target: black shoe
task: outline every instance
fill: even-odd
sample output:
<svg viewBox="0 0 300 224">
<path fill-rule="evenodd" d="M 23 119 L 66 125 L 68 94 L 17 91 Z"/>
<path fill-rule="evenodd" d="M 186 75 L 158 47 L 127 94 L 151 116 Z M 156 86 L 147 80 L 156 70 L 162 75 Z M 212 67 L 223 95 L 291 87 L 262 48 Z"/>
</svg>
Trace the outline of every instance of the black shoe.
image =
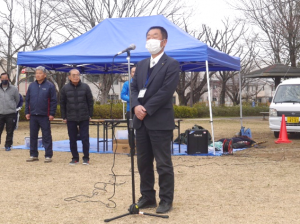
<svg viewBox="0 0 300 224">
<path fill-rule="evenodd" d="M 89 165 L 89 159 L 84 158 L 83 161 L 83 163 L 81 164 L 85 165 Z"/>
<path fill-rule="evenodd" d="M 156 199 L 152 200 L 151 200 L 144 196 L 142 196 L 138 201 L 137 206 L 140 208 L 153 208 L 157 206 Z"/>
<path fill-rule="evenodd" d="M 76 165 L 78 162 L 79 161 L 75 159 L 71 159 L 73 160 L 68 164 L 72 165 Z"/>
<path fill-rule="evenodd" d="M 166 213 L 170 211 L 172 207 L 172 203 L 169 203 L 163 200 L 161 200 L 158 207 L 156 211 L 156 213 Z"/>
</svg>

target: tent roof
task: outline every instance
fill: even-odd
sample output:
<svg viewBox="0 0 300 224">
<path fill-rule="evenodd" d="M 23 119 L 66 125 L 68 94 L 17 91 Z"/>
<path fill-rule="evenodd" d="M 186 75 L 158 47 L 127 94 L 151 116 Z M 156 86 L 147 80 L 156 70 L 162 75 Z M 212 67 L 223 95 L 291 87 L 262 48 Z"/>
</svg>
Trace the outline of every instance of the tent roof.
<svg viewBox="0 0 300 224">
<path fill-rule="evenodd" d="M 276 64 L 268 66 L 264 68 L 257 70 L 254 71 L 245 76 L 245 78 L 266 78 L 285 77 L 299 77 L 300 75 L 300 69 L 298 68 L 293 67 L 278 63 L 276 63 Z"/>
<path fill-rule="evenodd" d="M 237 57 L 233 57 L 212 48 L 186 33 L 163 16 L 158 14 L 157 16 L 118 18 L 106 19 L 89 31 L 74 39 L 56 46 L 37 51 L 25 52 L 19 52 L 17 64 L 25 66 L 34 67 L 42 65 L 48 69 L 62 71 L 69 71 L 72 66 L 79 68 L 85 73 L 127 72 L 127 66 L 126 53 L 120 55 L 115 58 L 114 72 L 111 67 L 114 55 L 127 47 L 132 43 L 136 45 L 136 49 L 131 52 L 131 62 L 135 63 L 150 56 L 145 46 L 147 30 L 152 26 L 163 26 L 168 31 L 168 42 L 165 50 L 166 54 L 174 58 L 180 62 L 182 71 L 205 71 L 205 61 L 209 61 L 209 71 L 227 71 L 240 70 L 240 59 Z"/>
</svg>

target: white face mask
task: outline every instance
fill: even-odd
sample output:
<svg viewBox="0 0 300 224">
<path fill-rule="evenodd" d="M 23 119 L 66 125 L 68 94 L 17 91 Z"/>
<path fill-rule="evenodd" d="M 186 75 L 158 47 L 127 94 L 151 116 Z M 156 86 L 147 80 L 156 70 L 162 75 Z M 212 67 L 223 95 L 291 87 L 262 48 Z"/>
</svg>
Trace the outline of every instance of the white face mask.
<svg viewBox="0 0 300 224">
<path fill-rule="evenodd" d="M 162 40 L 153 39 L 149 39 L 148 41 L 147 39 L 146 46 L 147 50 L 149 51 L 151 55 L 156 54 L 163 48 L 160 45 L 160 44 Z"/>
</svg>

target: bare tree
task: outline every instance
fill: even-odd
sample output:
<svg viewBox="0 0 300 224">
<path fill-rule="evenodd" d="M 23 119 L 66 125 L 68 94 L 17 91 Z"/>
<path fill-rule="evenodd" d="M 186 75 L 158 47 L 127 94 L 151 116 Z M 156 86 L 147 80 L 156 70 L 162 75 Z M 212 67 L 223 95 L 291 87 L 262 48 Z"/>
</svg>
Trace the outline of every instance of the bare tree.
<svg viewBox="0 0 300 224">
<path fill-rule="evenodd" d="M 54 71 L 56 72 L 50 71 L 50 75 L 48 76 L 48 80 L 54 84 L 56 88 L 57 95 L 57 99 L 59 103 L 60 101 L 60 91 L 64 85 L 65 85 L 67 81 L 68 73 L 64 72 L 62 72 Z"/>
<path fill-rule="evenodd" d="M 245 13 L 246 20 L 252 24 L 261 31 L 257 42 L 260 43 L 260 47 L 265 51 L 261 56 L 261 60 L 267 64 L 277 63 L 290 64 L 292 67 L 296 67 L 297 54 L 299 54 L 300 42 L 299 43 L 300 33 L 299 29 L 300 27 L 300 0 L 254 0 L 250 1 L 244 0 L 239 0 L 240 5 L 235 8 Z"/>
<path fill-rule="evenodd" d="M 2 65 L 3 70 L 11 74 L 11 73 L 16 67 L 16 54 L 22 50 L 38 50 L 49 47 L 51 44 L 52 39 L 51 37 L 55 30 L 59 29 L 59 25 L 57 22 L 57 18 L 55 18 L 53 12 L 58 5 L 50 6 L 53 8 L 50 8 L 46 0 L 4 0 L 8 8 L 0 12 L 0 17 L 4 18 L 0 24 L 0 37 L 1 35 L 0 44 L 1 45 L 0 52 L 7 59 L 7 64 L 5 69 Z M 12 83 L 15 83 L 15 75 L 12 79 Z M 23 67 L 19 67 L 19 73 Z"/>
<path fill-rule="evenodd" d="M 64 38 L 73 38 L 84 33 L 92 28 L 105 19 L 108 18 L 136 17 L 162 14 L 170 18 L 174 21 L 181 19 L 185 12 L 185 5 L 183 1 L 177 0 L 138 0 L 140 1 L 132 0 L 54 0 L 53 4 L 61 3 L 60 8 L 56 10 L 57 16 L 60 20 L 61 25 L 68 31 L 68 35 Z"/>
<path fill-rule="evenodd" d="M 97 74 L 95 75 L 86 75 L 85 78 L 97 88 L 99 93 L 98 92 L 98 96 L 96 100 L 101 104 L 106 104 L 108 100 L 109 95 L 109 91 L 112 89 L 111 87 L 116 80 L 120 80 L 121 78 L 121 74 Z M 96 76 L 98 78 L 97 81 L 94 81 L 94 77 Z"/>
<path fill-rule="evenodd" d="M 191 107 L 194 103 L 199 102 L 200 99 L 202 95 L 206 92 L 207 92 L 207 82 L 206 73 L 204 72 L 182 72 L 181 71 L 178 85 L 176 89 L 176 92 L 178 96 L 180 105 L 188 105 L 188 103 Z M 216 72 L 210 72 L 208 77 L 212 77 L 215 73 Z"/>
<path fill-rule="evenodd" d="M 59 3 L 49 5 L 48 1 L 44 0 L 19 0 L 20 7 L 26 9 L 26 13 L 30 16 L 27 20 L 30 25 L 26 28 L 32 30 L 32 37 L 30 43 L 30 45 L 26 48 L 33 51 L 48 48 L 52 43 L 52 35 L 60 28 L 60 24 L 58 23 L 59 19 L 55 17 L 54 13 L 59 7 Z"/>
<path fill-rule="evenodd" d="M 245 24 L 240 21 L 237 21 L 231 24 L 227 18 L 223 22 L 223 29 L 217 30 L 214 32 L 208 27 L 206 25 L 202 25 L 204 41 L 212 47 L 232 56 L 240 57 L 244 54 L 248 54 L 245 51 L 245 46 L 242 42 L 245 35 L 247 31 Z M 225 105 L 225 100 L 227 88 L 227 84 L 228 80 L 235 76 L 238 72 L 221 71 L 216 74 L 217 79 L 220 81 L 221 87 L 219 98 L 219 105 Z"/>
<path fill-rule="evenodd" d="M 185 3 L 179 0 L 138 0 L 140 1 L 132 0 L 55 0 L 50 4 L 60 4 L 60 7 L 55 12 L 60 24 L 68 32 L 61 32 L 66 40 L 76 37 L 84 33 L 94 27 L 103 20 L 107 18 L 135 17 L 153 15 L 162 14 L 169 18 L 175 22 L 180 22 L 182 17 L 184 17 Z M 106 103 L 112 83 L 116 80 L 120 78 L 120 74 L 113 74 L 111 79 L 110 75 L 99 74 L 99 83 L 94 83 L 101 93 L 101 103 Z"/>
<path fill-rule="evenodd" d="M 28 45 L 29 39 L 31 36 L 31 32 L 23 32 L 22 41 L 18 41 L 16 37 L 22 30 L 17 21 L 15 17 L 16 17 L 15 12 L 16 12 L 15 8 L 17 7 L 17 2 L 14 0 L 3 0 L 5 4 L 6 8 L 5 9 L 1 9 L 0 14 L 1 21 L 0 24 L 0 54 L 5 57 L 6 62 L 5 67 L 1 64 L 2 69 L 6 72 L 10 74 L 15 67 L 14 57 L 19 50 Z M 14 83 L 14 79 L 12 82 Z"/>
<path fill-rule="evenodd" d="M 239 72 L 234 72 L 230 72 L 231 74 L 228 80 L 228 82 L 226 86 L 226 95 L 230 98 L 234 105 L 236 105 L 240 103 L 240 95 L 242 91 L 248 84 L 248 83 L 252 81 L 251 79 L 247 79 L 246 80 L 245 75 L 249 74 L 252 70 L 256 68 L 257 64 L 257 59 L 259 54 L 259 50 L 257 50 L 256 43 L 257 36 L 256 35 L 251 38 L 247 36 L 248 37 L 243 37 L 239 44 L 242 45 L 241 50 L 239 55 L 241 63 L 241 68 Z M 241 78 L 241 90 L 239 84 L 239 79 Z M 245 100 L 248 101 L 248 95 Z M 240 78 L 239 75 L 240 72 L 241 76 Z M 256 82 L 260 82 L 257 79 Z"/>
<path fill-rule="evenodd" d="M 207 92 L 207 79 L 205 73 L 206 72 L 181 72 L 180 75 L 179 83 L 176 89 L 176 93 L 178 94 L 179 102 L 180 105 L 186 105 L 189 103 L 190 106 L 199 101 L 201 96 L 206 92 Z M 198 39 L 202 39 L 205 34 L 203 30 L 199 32 L 200 31 L 194 30 L 190 30 L 189 27 L 188 22 L 189 16 L 181 18 L 181 24 L 178 20 L 177 23 L 180 23 L 184 30 L 191 35 L 197 38 Z M 215 73 L 216 72 L 210 72 L 208 77 L 212 77 Z"/>
<path fill-rule="evenodd" d="M 247 33 L 246 25 L 239 20 L 231 24 L 227 18 L 223 22 L 223 29 L 213 31 L 210 27 L 203 25 L 201 31 L 191 31 L 192 34 L 202 41 L 206 43 L 210 46 L 219 50 L 232 56 L 236 56 L 241 58 L 241 72 L 250 72 L 249 68 L 256 64 L 255 57 L 257 56 L 257 52 L 255 43 L 256 37 L 251 38 Z M 180 77 L 180 81 L 177 90 L 180 103 L 187 105 L 188 100 L 191 105 L 199 101 L 201 95 L 207 91 L 207 83 L 206 76 L 202 73 L 195 73 L 196 76 L 190 75 L 183 73 Z M 216 84 L 221 87 L 214 90 L 214 95 L 212 96 L 219 98 L 219 105 L 225 105 L 225 99 L 227 95 L 232 100 L 234 104 L 239 103 L 238 97 L 239 95 L 239 87 L 228 85 L 228 82 L 233 85 L 235 78 L 239 73 L 236 71 L 222 71 L 218 72 L 210 72 L 209 77 L 214 77 L 219 80 Z M 189 32 L 186 25 L 186 32 Z"/>
</svg>

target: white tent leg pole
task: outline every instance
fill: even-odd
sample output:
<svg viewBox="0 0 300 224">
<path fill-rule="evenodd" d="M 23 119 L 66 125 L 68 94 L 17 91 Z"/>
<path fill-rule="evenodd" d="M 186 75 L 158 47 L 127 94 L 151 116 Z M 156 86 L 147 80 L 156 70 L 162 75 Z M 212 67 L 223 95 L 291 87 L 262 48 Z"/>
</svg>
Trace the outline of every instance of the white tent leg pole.
<svg viewBox="0 0 300 224">
<path fill-rule="evenodd" d="M 123 106 L 123 120 L 125 120 L 125 109 L 124 102 L 122 102 Z"/>
<path fill-rule="evenodd" d="M 239 71 L 239 87 L 240 101 L 240 118 L 241 128 L 243 127 L 242 114 L 242 83 L 241 85 L 242 81 L 241 78 L 242 80 L 241 74 Z"/>
<path fill-rule="evenodd" d="M 19 75 L 19 65 L 17 65 L 16 78 L 15 86 L 19 89 L 18 85 Z"/>
<path fill-rule="evenodd" d="M 211 133 L 213 144 L 213 152 L 215 156 L 215 149 L 214 134 L 213 122 L 212 113 L 211 99 L 210 90 L 209 72 L 208 61 L 206 61 L 206 69 L 207 81 L 208 93 L 209 107 L 210 115 L 211 131 L 213 133 Z"/>
</svg>

